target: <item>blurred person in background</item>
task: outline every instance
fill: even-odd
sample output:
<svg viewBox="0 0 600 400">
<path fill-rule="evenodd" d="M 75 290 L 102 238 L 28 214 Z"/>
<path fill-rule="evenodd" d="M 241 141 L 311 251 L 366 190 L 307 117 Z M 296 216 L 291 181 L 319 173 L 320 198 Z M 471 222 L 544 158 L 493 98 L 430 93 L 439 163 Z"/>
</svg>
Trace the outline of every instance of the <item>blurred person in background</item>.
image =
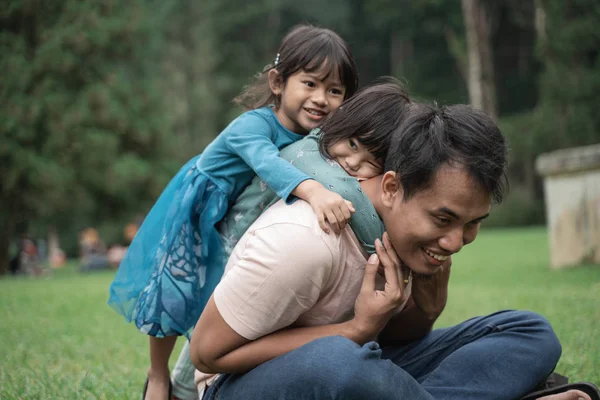
<svg viewBox="0 0 600 400">
<path fill-rule="evenodd" d="M 109 267 L 109 262 L 107 256 L 107 250 L 105 244 L 100 238 L 97 230 L 93 228 L 89 227 L 81 231 L 80 238 L 80 270 L 83 272 L 105 269 Z"/>
</svg>

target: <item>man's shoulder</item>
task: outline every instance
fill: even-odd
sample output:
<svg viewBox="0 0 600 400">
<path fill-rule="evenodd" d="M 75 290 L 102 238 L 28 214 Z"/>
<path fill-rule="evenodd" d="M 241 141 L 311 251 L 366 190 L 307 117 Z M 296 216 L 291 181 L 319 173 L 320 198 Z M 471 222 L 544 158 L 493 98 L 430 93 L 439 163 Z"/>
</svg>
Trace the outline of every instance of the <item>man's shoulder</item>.
<svg viewBox="0 0 600 400">
<path fill-rule="evenodd" d="M 308 229 L 312 230 L 316 228 L 320 229 L 317 218 L 309 203 L 303 200 L 299 199 L 291 204 L 286 204 L 282 199 L 276 202 L 263 213 L 261 215 L 250 229 L 253 231 L 260 230 L 271 226 L 285 224 L 291 229 L 305 230 Z"/>
<path fill-rule="evenodd" d="M 275 268 L 279 272 L 292 268 L 299 274 L 311 273 L 321 269 L 327 270 L 334 265 L 337 265 L 339 250 L 329 236 L 320 229 L 316 217 L 309 204 L 299 200 L 290 205 L 286 205 L 283 201 L 279 201 L 262 214 L 246 232 L 233 250 L 229 263 L 230 268 L 240 259 L 253 260 L 260 260 L 260 264 L 267 268 L 283 265 L 287 268 Z"/>
<path fill-rule="evenodd" d="M 339 259 L 340 252 L 345 252 L 349 246 L 354 247 L 358 246 L 358 242 L 351 228 L 348 226 L 343 234 L 326 233 L 321 229 L 316 215 L 308 202 L 300 199 L 291 204 L 287 204 L 283 201 L 279 200 L 264 212 L 255 222 L 249 230 L 254 235 L 281 235 L 272 238 L 289 243 L 293 241 L 293 245 L 299 248 L 306 248 L 312 246 L 327 248 L 335 260 Z"/>
</svg>

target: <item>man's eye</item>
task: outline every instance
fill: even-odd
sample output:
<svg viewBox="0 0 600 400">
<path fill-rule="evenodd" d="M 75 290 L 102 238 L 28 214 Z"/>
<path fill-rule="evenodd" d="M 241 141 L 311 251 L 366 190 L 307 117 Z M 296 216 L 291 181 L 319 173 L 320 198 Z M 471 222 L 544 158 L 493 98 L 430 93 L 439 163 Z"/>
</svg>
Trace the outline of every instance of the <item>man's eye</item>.
<svg viewBox="0 0 600 400">
<path fill-rule="evenodd" d="M 452 221 L 448 218 L 444 217 L 438 217 L 439 222 L 444 225 L 448 224 Z"/>
</svg>

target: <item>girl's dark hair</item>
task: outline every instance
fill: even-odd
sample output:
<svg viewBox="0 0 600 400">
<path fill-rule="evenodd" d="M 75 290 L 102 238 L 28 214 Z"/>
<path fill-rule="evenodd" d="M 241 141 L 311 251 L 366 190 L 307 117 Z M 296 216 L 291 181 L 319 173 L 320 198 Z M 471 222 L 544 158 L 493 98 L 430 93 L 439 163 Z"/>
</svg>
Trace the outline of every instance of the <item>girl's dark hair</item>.
<svg viewBox="0 0 600 400">
<path fill-rule="evenodd" d="M 324 157 L 329 157 L 326 149 L 340 141 L 355 138 L 373 154 L 375 158 L 383 162 L 386 158 L 392 136 L 404 119 L 408 105 L 412 102 L 399 81 L 392 77 L 382 77 L 358 91 L 352 98 L 347 100 L 335 111 L 329 117 L 322 126 L 322 135 L 319 146 L 319 150 Z"/>
<path fill-rule="evenodd" d="M 408 110 L 407 117 L 392 140 L 384 171 L 395 171 L 403 190 L 403 197 L 406 201 L 419 191 L 430 187 L 437 171 L 443 164 L 454 164 L 466 168 L 473 179 L 485 189 L 496 203 L 500 203 L 509 187 L 506 170 L 508 147 L 506 139 L 492 119 L 482 111 L 467 105 L 454 105 L 439 108 L 435 105 L 415 104 Z"/>
<path fill-rule="evenodd" d="M 358 77 L 355 62 L 347 43 L 336 33 L 327 29 L 304 24 L 293 27 L 284 38 L 274 59 L 278 62 L 267 65 L 263 71 L 258 74 L 254 82 L 244 89 L 242 93 L 234 99 L 234 103 L 241 105 L 247 109 L 254 109 L 273 104 L 278 108 L 280 99 L 271 92 L 268 79 L 268 71 L 274 68 L 278 71 L 285 85 L 289 76 L 300 70 L 311 72 L 317 71 L 325 63 L 330 69 L 330 73 L 336 68 L 340 79 L 346 90 L 345 98 L 351 97 L 356 91 L 358 84 Z"/>
</svg>

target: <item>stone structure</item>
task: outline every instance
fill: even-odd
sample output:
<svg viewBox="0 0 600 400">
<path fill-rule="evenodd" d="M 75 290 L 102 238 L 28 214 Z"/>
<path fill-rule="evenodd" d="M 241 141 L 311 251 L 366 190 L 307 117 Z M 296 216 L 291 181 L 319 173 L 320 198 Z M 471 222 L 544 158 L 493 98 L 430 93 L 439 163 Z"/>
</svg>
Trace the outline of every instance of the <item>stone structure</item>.
<svg viewBox="0 0 600 400">
<path fill-rule="evenodd" d="M 536 161 L 536 169 L 544 178 L 547 223 L 549 228 L 549 240 L 551 264 L 553 268 L 558 268 L 583 264 L 600 264 L 600 144 L 588 146 L 561 150 L 540 155 Z"/>
</svg>

